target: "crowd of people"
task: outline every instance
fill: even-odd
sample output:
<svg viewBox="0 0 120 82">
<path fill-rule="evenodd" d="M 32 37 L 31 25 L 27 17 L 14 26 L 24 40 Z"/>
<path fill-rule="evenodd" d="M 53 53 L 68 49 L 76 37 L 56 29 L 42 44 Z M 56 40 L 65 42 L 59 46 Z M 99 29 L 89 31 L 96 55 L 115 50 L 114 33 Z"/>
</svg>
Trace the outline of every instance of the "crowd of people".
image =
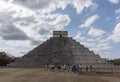
<svg viewBox="0 0 120 82">
<path fill-rule="evenodd" d="M 59 71 L 64 71 L 71 72 L 69 71 L 75 72 L 82 71 L 80 72 L 84 71 L 89 72 L 87 71 L 93 72 L 93 68 L 92 65 L 86 66 L 87 67 L 82 67 L 82 66 L 77 64 L 69 65 L 63 64 L 65 65 L 57 65 L 57 66 L 53 64 L 49 64 L 51 65 L 47 65 L 44 67 L 51 69 L 49 70 L 54 71 L 56 69 Z"/>
</svg>

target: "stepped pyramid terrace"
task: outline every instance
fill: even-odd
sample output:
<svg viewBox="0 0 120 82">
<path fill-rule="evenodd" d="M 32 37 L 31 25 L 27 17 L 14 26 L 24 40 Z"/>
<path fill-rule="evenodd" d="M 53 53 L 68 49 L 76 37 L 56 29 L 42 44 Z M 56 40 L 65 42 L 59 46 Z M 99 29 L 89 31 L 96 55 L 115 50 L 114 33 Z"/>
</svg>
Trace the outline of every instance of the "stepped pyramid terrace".
<svg viewBox="0 0 120 82">
<path fill-rule="evenodd" d="M 14 62 L 11 63 L 7 66 L 16 67 L 45 67 L 43 66 L 51 64 L 58 65 L 68 64 L 70 65 L 75 64 L 79 64 L 84 67 L 90 65 L 91 65 L 96 68 L 110 68 L 111 66 L 111 64 L 106 61 L 107 60 L 100 57 L 100 56 L 96 54 L 92 51 L 91 51 L 86 47 L 75 40 L 71 37 L 68 37 L 68 32 L 66 31 L 53 31 L 53 37 L 51 37 L 47 40 L 33 49 L 33 50 L 30 51 L 25 55 L 18 59 Z"/>
</svg>

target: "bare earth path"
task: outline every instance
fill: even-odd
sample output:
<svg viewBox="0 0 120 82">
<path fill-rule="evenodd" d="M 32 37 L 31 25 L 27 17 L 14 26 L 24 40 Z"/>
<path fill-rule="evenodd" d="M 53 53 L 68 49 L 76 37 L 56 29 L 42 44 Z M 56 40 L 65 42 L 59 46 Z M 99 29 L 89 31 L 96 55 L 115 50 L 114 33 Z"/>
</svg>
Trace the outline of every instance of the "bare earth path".
<svg viewBox="0 0 120 82">
<path fill-rule="evenodd" d="M 48 70 L 37 68 L 0 68 L 0 82 L 120 82 L 120 77 L 116 77 L 100 76 L 84 75 L 79 75 L 74 73 L 68 72 L 61 72 L 55 71 L 53 72 Z"/>
<path fill-rule="evenodd" d="M 120 82 L 120 78 L 111 77 L 99 76 L 99 78 L 106 80 L 109 82 Z"/>
</svg>

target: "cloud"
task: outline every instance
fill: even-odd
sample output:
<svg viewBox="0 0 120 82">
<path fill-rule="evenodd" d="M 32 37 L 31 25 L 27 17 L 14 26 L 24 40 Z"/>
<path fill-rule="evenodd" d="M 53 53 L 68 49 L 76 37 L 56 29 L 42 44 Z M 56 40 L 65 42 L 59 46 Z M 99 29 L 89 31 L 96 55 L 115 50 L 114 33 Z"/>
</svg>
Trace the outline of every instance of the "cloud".
<svg viewBox="0 0 120 82">
<path fill-rule="evenodd" d="M 22 56 L 23 55 L 33 48 L 35 46 L 31 46 L 28 40 L 24 41 L 17 41 L 19 40 L 15 41 L 9 40 L 10 41 L 4 40 L 0 40 L 0 45 L 1 43 L 0 50 L 0 51 L 4 51 L 14 56 Z"/>
<path fill-rule="evenodd" d="M 59 1 L 54 1 L 54 2 L 51 0 L 35 0 L 37 1 L 31 0 L 14 0 L 13 3 L 14 4 L 18 4 L 26 7 L 33 10 L 39 10 L 43 13 L 48 13 L 55 10 L 58 6 L 59 5 L 58 2 Z M 61 8 L 62 6 L 63 5 L 60 6 Z"/>
<path fill-rule="evenodd" d="M 93 2 L 91 1 L 93 0 L 70 0 L 72 1 L 69 0 L 70 2 L 76 10 L 78 12 L 76 13 L 81 13 L 84 8 L 88 8 L 94 6 Z"/>
<path fill-rule="evenodd" d="M 105 39 L 109 36 L 105 37 L 104 38 L 101 34 L 101 37 L 93 37 L 95 38 L 86 36 L 79 31 L 78 32 L 74 37 L 74 39 L 75 39 L 79 42 L 81 43 L 79 44 L 83 44 L 86 48 L 87 47 L 91 50 L 95 52 L 97 54 L 101 54 L 99 55 L 106 54 L 106 53 L 110 48 L 111 50 L 110 41 L 111 40 Z"/>
<path fill-rule="evenodd" d="M 88 35 L 95 37 L 101 36 L 105 33 L 107 33 L 105 31 L 101 29 L 93 28 L 91 27 L 89 31 L 88 30 Z"/>
<path fill-rule="evenodd" d="M 115 4 L 119 3 L 119 0 L 108 0 L 109 2 Z"/>
<path fill-rule="evenodd" d="M 9 41 L 4 40 L 0 40 L 0 43 L 2 43 L 4 44 L 0 46 L 0 51 L 8 53 L 12 56 L 14 56 L 18 57 L 19 55 L 19 57 L 24 55 L 25 54 L 34 47 L 30 45 L 29 46 L 27 41 L 13 41 L 9 40 Z"/>
<path fill-rule="evenodd" d="M 78 30 L 78 32 L 74 37 L 74 39 L 79 40 L 81 38 L 81 34 Z"/>
<path fill-rule="evenodd" d="M 4 29 L 0 29 L 0 36 L 5 40 L 29 40 L 29 37 L 22 31 L 18 29 L 13 26 L 10 26 L 7 28 L 4 27 Z"/>
<path fill-rule="evenodd" d="M 71 7 L 75 8 L 77 14 L 81 14 L 82 11 L 86 8 L 90 8 L 90 7 L 94 10 L 95 6 L 96 7 L 92 0 L 54 0 L 56 1 L 48 0 L 0 0 L 0 18 L 0 39 L 7 41 L 10 41 L 14 43 L 8 43 L 9 45 L 20 44 L 16 41 L 22 41 L 30 44 L 33 46 L 41 43 L 47 39 L 52 36 L 52 31 L 55 30 L 64 30 L 66 26 L 70 24 L 71 20 L 69 16 L 70 15 L 58 13 L 54 12 L 55 10 L 60 9 L 64 10 L 68 5 L 71 5 Z M 12 50 L 17 49 L 17 46 L 13 48 L 15 49 L 5 49 L 8 51 Z M 20 49 L 23 49 L 21 48 L 17 50 L 21 52 Z M 26 45 L 19 45 L 24 47 Z M 21 51 L 24 52 L 24 51 L 25 50 Z"/>
<path fill-rule="evenodd" d="M 36 13 L 36 9 L 34 12 L 34 7 L 36 8 L 37 7 L 39 8 L 40 7 L 35 5 L 39 3 L 35 3 L 37 2 L 35 0 L 31 5 L 30 7 L 30 4 L 26 4 L 29 3 L 30 3 L 34 0 L 28 0 L 21 2 L 22 3 L 24 2 L 25 5 L 20 4 L 22 5 L 11 4 L 16 2 L 20 2 L 22 0 L 18 1 L 20 0 L 15 0 L 13 1 L 12 2 L 12 3 L 5 2 L 6 1 L 1 1 L 0 5 L 3 6 L 0 10 L 2 13 L 0 14 L 2 18 L 1 19 L 3 25 L 0 27 L 4 27 L 6 29 L 1 28 L 1 35 L 2 33 L 1 37 L 4 39 L 9 40 L 25 40 L 30 39 L 28 40 L 37 41 L 35 40 L 39 41 L 47 39 L 49 35 L 50 35 L 53 30 L 59 30 L 64 29 L 64 27 L 68 25 L 70 23 L 70 19 L 68 15 L 60 14 L 54 14 L 48 13 L 50 14 L 45 14 L 40 12 Z M 13 29 L 13 31 L 9 32 L 9 34 L 5 32 L 3 36 L 2 31 L 10 31 L 10 29 Z M 38 0 L 41 5 L 42 1 Z M 40 9 L 46 10 L 43 7 Z M 32 6 L 33 4 L 35 4 L 34 5 L 35 6 Z M 45 2 L 44 0 L 43 3 Z M 32 8 L 33 10 L 31 10 Z M 48 1 L 49 3 L 49 0 Z M 47 2 L 46 3 L 47 5 Z M 30 8 L 27 8 L 28 7 Z M 9 19 L 11 20 L 8 20 Z"/>
<path fill-rule="evenodd" d="M 116 18 L 117 22 L 120 22 L 120 8 L 118 9 L 117 10 L 116 8 L 115 13 L 117 16 Z"/>
<path fill-rule="evenodd" d="M 115 12 L 116 14 L 120 14 L 120 8 L 118 9 L 116 9 Z"/>
<path fill-rule="evenodd" d="M 115 42 L 120 42 L 120 23 L 118 23 L 115 27 L 112 34 L 109 38 L 110 38 Z"/>
<path fill-rule="evenodd" d="M 10 13 L 5 14 L 7 13 L 2 13 L 1 11 L 0 15 L 1 19 L 0 17 L 0 37 L 1 37 L 5 40 L 28 40 L 29 38 L 23 31 L 18 28 L 17 29 L 13 23 L 14 21 L 11 15 L 8 14 Z M 9 19 L 11 20 L 8 20 Z"/>
<path fill-rule="evenodd" d="M 41 35 L 35 38 L 35 36 L 32 36 L 38 41 L 40 40 L 38 40 L 40 37 L 43 42 L 46 38 L 47 40 L 49 36 L 50 37 L 51 34 L 52 36 L 52 31 L 55 30 L 62 30 L 66 27 L 65 26 L 69 25 L 69 24 L 71 20 L 69 16 L 67 15 L 57 14 L 53 14 L 50 16 L 45 16 L 48 17 L 44 19 L 48 21 L 46 21 L 41 23 L 37 23 L 35 27 L 34 25 L 32 32 L 33 31 L 34 34 L 39 35 Z M 54 17 L 51 17 L 52 16 Z"/>
<path fill-rule="evenodd" d="M 59 13 L 58 17 L 53 21 L 48 23 L 52 25 L 53 25 L 57 28 L 59 29 L 63 29 L 63 27 L 69 25 L 69 24 L 71 20 L 69 16 L 67 15 L 60 15 Z"/>
<path fill-rule="evenodd" d="M 82 37 L 82 34 L 79 30 L 73 38 L 74 39 L 78 41 L 82 41 L 86 39 L 83 35 Z"/>
<path fill-rule="evenodd" d="M 59 8 L 64 9 L 68 6 L 66 5 L 72 4 L 70 5 L 74 5 L 73 6 L 76 10 L 76 12 L 80 14 L 84 8 L 88 8 L 94 5 L 92 1 L 93 0 L 54 0 L 56 1 L 48 0 L 35 0 L 37 1 L 29 0 L 14 0 L 13 2 L 14 4 L 18 4 L 24 6 L 33 10 L 39 10 L 43 13 L 48 13 L 53 11 Z"/>
<path fill-rule="evenodd" d="M 81 28 L 89 27 L 100 17 L 98 15 L 94 15 L 90 17 L 84 22 L 85 23 L 78 26 Z"/>
<path fill-rule="evenodd" d="M 35 45 L 35 46 L 40 44 L 44 41 L 36 40 L 31 40 L 30 43 L 31 45 Z"/>
<path fill-rule="evenodd" d="M 98 8 L 98 4 L 97 3 L 93 3 L 91 7 L 90 8 L 91 13 L 92 12 L 96 10 Z"/>
<path fill-rule="evenodd" d="M 11 47 L 8 47 L 3 49 L 3 48 L 0 48 L 0 50 L 1 52 L 5 52 L 11 55 L 11 56 L 16 56 L 19 57 L 23 55 L 23 53 L 20 52 L 24 52 L 25 50 L 24 51 L 21 50 L 18 50 L 19 49 L 11 48 Z M 24 54 L 26 54 L 24 53 Z"/>
<path fill-rule="evenodd" d="M 84 8 L 87 8 L 93 5 L 92 0 L 84 0 L 86 1 L 80 0 L 73 0 L 75 1 L 67 0 L 63 1 L 59 0 L 54 1 L 54 2 L 51 0 L 35 0 L 37 1 L 29 0 L 6 0 L 6 3 L 5 1 L 1 1 L 0 5 L 3 7 L 0 10 L 1 11 L 5 13 L 9 13 L 11 16 L 11 18 L 9 19 L 13 20 L 9 23 L 14 24 L 13 27 L 17 28 L 25 33 L 28 37 L 33 38 L 37 40 L 39 38 L 43 38 L 41 39 L 45 38 L 40 35 L 42 35 L 46 36 L 46 34 L 50 34 L 52 30 L 59 30 L 64 29 L 64 27 L 68 25 L 70 23 L 70 19 L 68 15 L 57 14 L 51 14 L 51 12 L 56 10 L 58 8 L 65 9 L 69 3 L 70 4 L 73 5 L 74 8 L 76 8 L 76 12 L 79 13 L 81 13 Z M 47 15 L 43 13 L 48 13 L 48 15 Z M 83 6 L 80 6 L 81 5 Z M 54 18 L 51 18 L 52 17 Z M 34 36 L 35 35 L 37 36 Z"/>
<path fill-rule="evenodd" d="M 105 53 L 110 49 L 111 49 L 110 43 L 109 42 L 105 42 L 103 43 L 94 41 L 92 42 L 88 42 L 84 41 L 84 43 L 82 40 L 81 44 L 85 44 L 83 45 L 87 47 L 91 50 L 92 50 L 97 54 L 103 55 L 103 53 Z"/>
<path fill-rule="evenodd" d="M 1 5 L 0 10 L 2 12 L 9 13 L 7 12 L 12 13 L 10 14 L 14 17 L 12 18 L 22 17 L 26 17 L 34 15 L 34 11 L 31 10 L 21 5 L 11 4 L 13 3 L 7 2 L 10 0 L 6 0 L 8 1 L 6 2 L 2 0 L 0 0 L 0 7 Z"/>
</svg>

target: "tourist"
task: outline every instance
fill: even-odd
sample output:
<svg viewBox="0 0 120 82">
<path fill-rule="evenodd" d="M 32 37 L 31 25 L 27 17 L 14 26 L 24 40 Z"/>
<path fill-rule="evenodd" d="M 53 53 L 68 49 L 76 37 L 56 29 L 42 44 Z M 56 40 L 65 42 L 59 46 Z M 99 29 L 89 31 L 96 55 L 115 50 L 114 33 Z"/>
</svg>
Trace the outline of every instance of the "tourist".
<svg viewBox="0 0 120 82">
<path fill-rule="evenodd" d="M 93 72 L 93 68 L 91 64 L 90 67 L 90 71 Z"/>
<path fill-rule="evenodd" d="M 54 71 L 55 67 L 55 65 L 51 64 L 50 65 L 50 70 L 53 71 Z"/>
<path fill-rule="evenodd" d="M 76 72 L 75 73 L 78 71 L 79 67 L 77 64 L 73 64 L 72 67 L 72 72 Z"/>
<path fill-rule="evenodd" d="M 59 72 L 61 70 L 61 66 L 59 64 L 58 69 Z"/>
<path fill-rule="evenodd" d="M 67 71 L 70 72 L 71 65 L 70 67 L 69 63 L 66 67 Z"/>
<path fill-rule="evenodd" d="M 45 68 L 46 72 L 47 71 L 49 67 L 46 63 Z"/>
<path fill-rule="evenodd" d="M 82 71 L 82 67 L 79 63 L 79 67 L 80 71 Z"/>
<path fill-rule="evenodd" d="M 86 70 L 88 73 L 88 66 L 86 66 Z"/>
<path fill-rule="evenodd" d="M 62 67 L 63 70 L 66 70 L 67 67 L 65 63 Z"/>
<path fill-rule="evenodd" d="M 79 68 L 82 73 L 82 68 L 83 70 L 82 66 Z"/>
</svg>

